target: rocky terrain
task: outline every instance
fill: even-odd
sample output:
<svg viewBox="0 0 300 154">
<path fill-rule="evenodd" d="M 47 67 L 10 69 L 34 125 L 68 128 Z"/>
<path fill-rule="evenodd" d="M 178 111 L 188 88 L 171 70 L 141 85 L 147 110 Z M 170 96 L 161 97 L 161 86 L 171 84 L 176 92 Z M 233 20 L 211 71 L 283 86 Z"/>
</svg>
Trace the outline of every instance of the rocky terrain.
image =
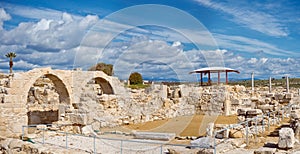
<svg viewBox="0 0 300 154">
<path fill-rule="evenodd" d="M 17 141 L 21 144 L 16 148 L 12 145 L 16 138 L 20 139 L 20 134 L 5 134 L 7 129 L 12 130 L 17 132 L 21 130 L 20 124 L 25 123 L 21 120 L 25 119 L 29 125 L 36 125 L 43 129 L 28 128 L 23 127 L 23 132 L 27 140 L 30 139 L 40 139 L 44 129 L 54 131 L 61 131 L 73 134 L 80 134 L 94 136 L 100 136 L 102 128 L 113 128 L 124 125 L 131 125 L 154 121 L 173 119 L 177 117 L 191 116 L 202 114 L 211 116 L 211 117 L 235 115 L 240 124 L 236 125 L 230 124 L 223 124 L 207 123 L 204 118 L 199 122 L 202 126 L 207 127 L 207 138 L 199 138 L 199 136 L 190 137 L 192 140 L 190 144 L 201 145 L 211 138 L 217 137 L 217 143 L 221 143 L 217 147 L 219 153 L 224 153 L 239 148 L 243 149 L 247 148 L 254 137 L 264 144 L 269 142 L 264 140 L 266 133 L 270 133 L 270 127 L 275 127 L 279 129 L 276 138 L 278 140 L 271 144 L 276 144 L 275 151 L 285 150 L 290 153 L 297 149 L 300 131 L 299 90 L 294 88 L 287 89 L 283 87 L 277 87 L 270 90 L 269 87 L 255 87 L 254 91 L 243 86 L 215 85 L 202 87 L 197 84 L 165 85 L 161 84 L 153 84 L 149 87 L 145 89 L 132 89 L 124 87 L 124 84 L 114 79 L 109 82 L 113 83 L 112 89 L 106 90 L 111 86 L 107 80 L 93 78 L 85 82 L 77 82 L 71 86 L 62 84 L 63 82 L 53 75 L 42 75 L 32 84 L 27 92 L 26 104 L 9 103 L 19 101 L 11 99 L 19 98 L 14 94 L 12 98 L 11 94 L 16 92 L 11 89 L 19 81 L 10 76 L 3 78 L 0 83 L 1 100 L 1 123 L 0 132 L 2 138 L 1 143 L 2 151 L 7 152 L 14 149 L 25 152 L 27 147 L 27 142 Z M 164 148 L 164 150 L 185 151 L 184 153 L 190 151 L 181 147 L 179 149 L 169 148 Z M 15 121 L 8 121 L 6 118 L 13 112 Z M 192 122 L 188 121 L 182 126 L 177 127 L 187 128 Z M 289 123 L 287 128 L 281 128 L 284 121 Z M 188 138 L 186 136 L 177 136 L 176 139 Z M 68 91 L 68 87 L 73 88 L 72 93 Z M 111 93 L 117 89 L 119 93 Z M 32 138 L 31 134 L 38 134 Z M 58 71 L 58 73 L 63 73 L 63 71 Z M 41 151 L 33 153 L 43 153 Z M 191 151 L 200 151 L 192 149 Z M 56 136 L 63 136 L 56 134 Z"/>
</svg>

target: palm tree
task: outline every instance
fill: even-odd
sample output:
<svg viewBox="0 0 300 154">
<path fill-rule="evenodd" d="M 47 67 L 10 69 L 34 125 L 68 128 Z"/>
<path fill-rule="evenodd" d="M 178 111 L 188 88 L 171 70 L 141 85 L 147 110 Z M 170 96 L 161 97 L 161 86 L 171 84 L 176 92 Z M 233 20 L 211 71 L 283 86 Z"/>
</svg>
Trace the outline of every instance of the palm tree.
<svg viewBox="0 0 300 154">
<path fill-rule="evenodd" d="M 16 53 L 12 52 L 10 52 L 5 55 L 7 58 L 10 58 L 9 64 L 10 68 L 10 74 L 12 74 L 13 61 L 14 60 L 12 59 L 16 57 Z"/>
</svg>

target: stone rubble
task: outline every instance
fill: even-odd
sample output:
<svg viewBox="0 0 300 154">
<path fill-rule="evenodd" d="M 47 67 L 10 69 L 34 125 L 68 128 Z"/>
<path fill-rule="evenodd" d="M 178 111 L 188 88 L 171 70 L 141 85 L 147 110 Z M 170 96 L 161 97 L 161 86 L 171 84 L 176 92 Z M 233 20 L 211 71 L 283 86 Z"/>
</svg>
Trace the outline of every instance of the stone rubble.
<svg viewBox="0 0 300 154">
<path fill-rule="evenodd" d="M 279 132 L 279 136 L 278 147 L 282 149 L 289 149 L 294 147 L 295 140 L 294 135 L 293 129 L 291 128 L 281 128 Z"/>
<path fill-rule="evenodd" d="M 22 126 L 30 124 L 39 125 L 39 131 L 46 128 L 53 130 L 60 130 L 72 133 L 79 133 L 92 136 L 103 127 L 114 127 L 124 125 L 135 124 L 158 120 L 169 119 L 181 116 L 189 116 L 197 114 L 218 115 L 238 115 L 238 122 L 244 122 L 241 126 L 232 128 L 217 134 L 218 139 L 229 138 L 241 139 L 245 137 L 246 127 L 250 136 L 257 135 L 265 130 L 268 123 L 272 124 L 278 124 L 281 119 L 290 115 L 291 119 L 290 126 L 294 132 L 295 138 L 299 140 L 300 130 L 300 117 L 299 96 L 298 89 L 291 88 L 288 94 L 283 87 L 275 87 L 270 94 L 268 87 L 262 87 L 256 88 L 254 92 L 249 88 L 238 85 L 233 86 L 223 85 L 217 85 L 201 87 L 196 84 L 166 85 L 162 84 L 153 84 L 149 87 L 145 89 L 132 89 L 125 87 L 117 78 L 108 76 L 101 72 L 68 71 L 60 70 L 53 70 L 50 68 L 41 68 L 22 73 L 17 73 L 13 76 L 8 76 L 0 80 L 0 116 L 0 137 L 19 138 L 22 130 Z M 229 127 L 231 125 L 216 125 L 210 124 L 207 130 L 207 137 L 213 137 L 216 131 Z M 294 104 L 288 111 L 283 112 L 283 107 Z M 51 126 L 40 125 L 42 124 L 51 124 Z M 288 144 L 287 149 L 293 144 Z M 282 141 L 279 145 L 283 147 Z"/>
</svg>

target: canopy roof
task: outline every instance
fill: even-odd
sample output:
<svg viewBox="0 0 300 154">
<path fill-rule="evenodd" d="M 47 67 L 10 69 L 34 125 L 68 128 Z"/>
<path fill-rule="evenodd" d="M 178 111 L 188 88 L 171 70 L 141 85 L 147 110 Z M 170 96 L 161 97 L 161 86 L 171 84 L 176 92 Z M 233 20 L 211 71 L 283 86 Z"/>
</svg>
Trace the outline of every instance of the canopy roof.
<svg viewBox="0 0 300 154">
<path fill-rule="evenodd" d="M 241 73 L 237 70 L 231 69 L 232 68 L 222 67 L 205 67 L 207 68 L 203 68 L 195 70 L 194 69 L 191 73 L 190 71 L 190 75 L 192 73 L 206 73 L 204 74 L 208 73 L 212 73 L 225 72 L 232 72 Z"/>
</svg>

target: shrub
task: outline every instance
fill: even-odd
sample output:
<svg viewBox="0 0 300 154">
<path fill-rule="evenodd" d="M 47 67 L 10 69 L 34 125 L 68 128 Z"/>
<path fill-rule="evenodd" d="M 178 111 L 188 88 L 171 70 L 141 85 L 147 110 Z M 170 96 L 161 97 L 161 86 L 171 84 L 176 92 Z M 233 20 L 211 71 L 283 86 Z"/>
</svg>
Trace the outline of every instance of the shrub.
<svg viewBox="0 0 300 154">
<path fill-rule="evenodd" d="M 136 72 L 132 73 L 131 73 L 129 77 L 129 81 L 131 85 L 143 84 L 143 82 L 142 75 L 140 73 Z"/>
<path fill-rule="evenodd" d="M 102 71 L 108 75 L 111 76 L 113 75 L 113 65 L 109 64 L 101 63 L 99 63 L 95 65 L 88 69 L 90 71 Z"/>
</svg>

